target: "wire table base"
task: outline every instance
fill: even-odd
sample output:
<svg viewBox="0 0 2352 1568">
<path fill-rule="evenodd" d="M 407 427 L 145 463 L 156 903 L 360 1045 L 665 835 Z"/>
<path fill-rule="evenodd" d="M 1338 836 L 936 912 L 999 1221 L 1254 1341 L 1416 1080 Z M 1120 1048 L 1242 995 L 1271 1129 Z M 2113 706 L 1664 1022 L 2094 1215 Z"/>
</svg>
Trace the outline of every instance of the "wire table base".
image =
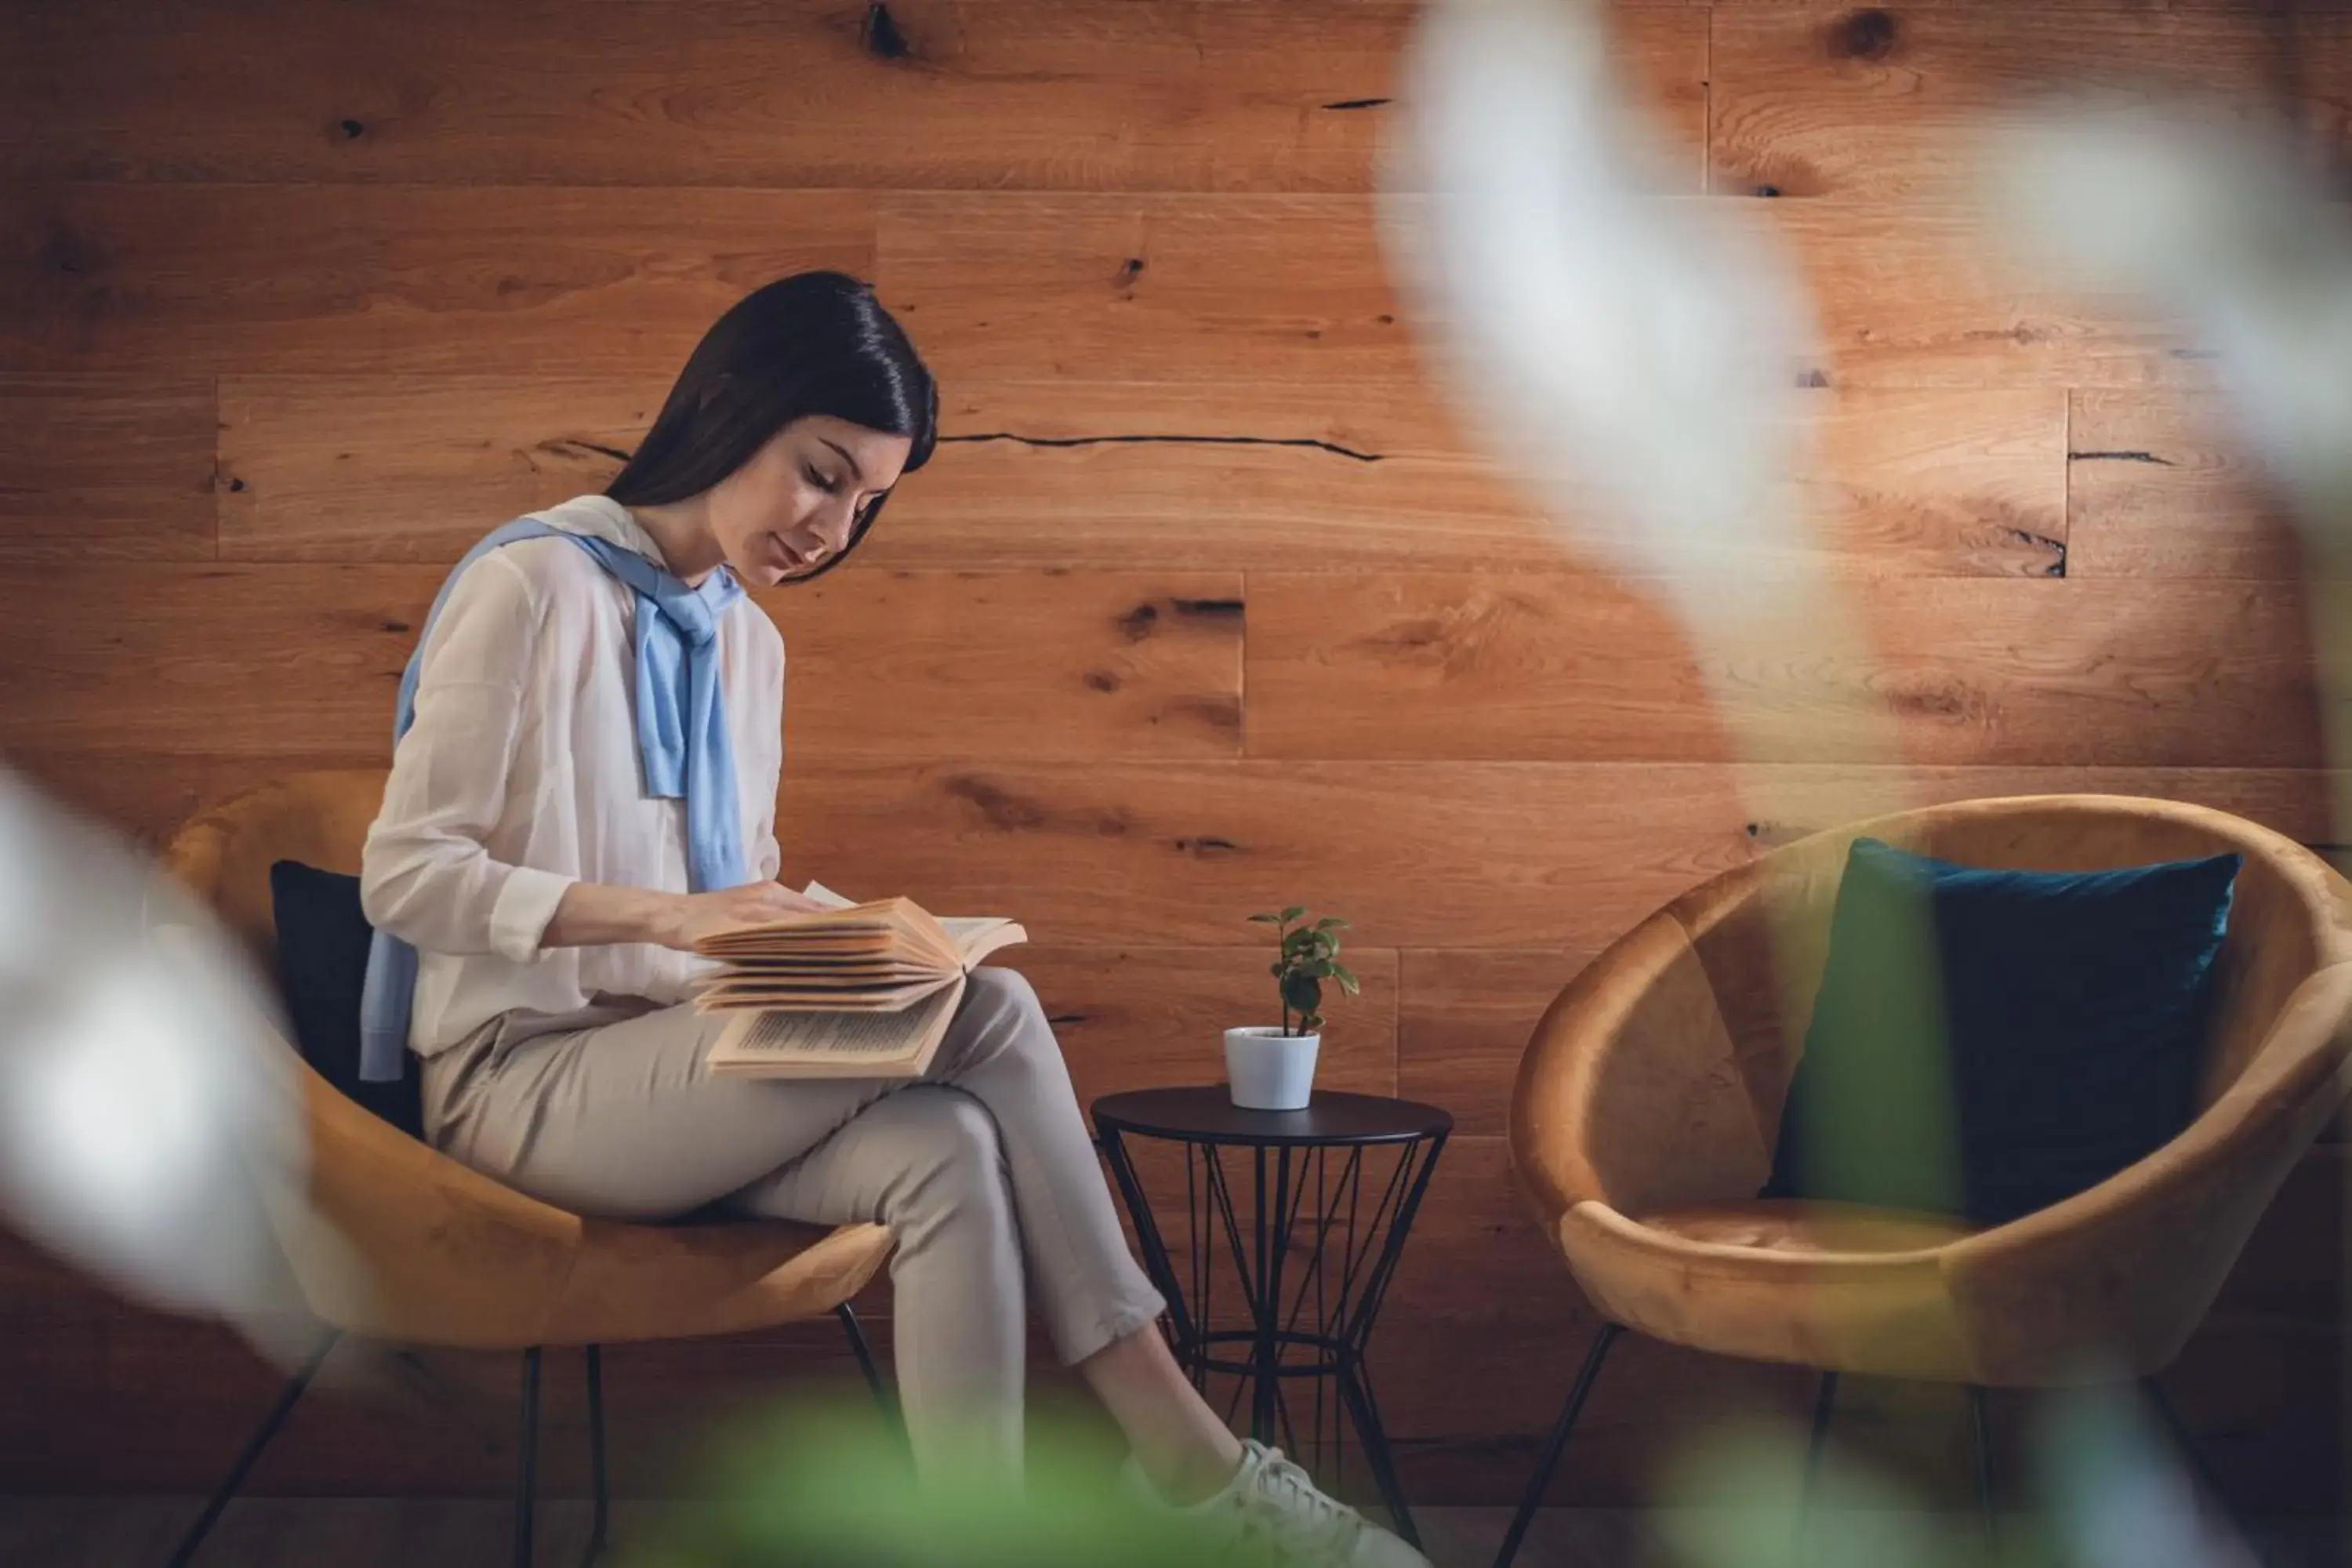
<svg viewBox="0 0 2352 1568">
<path fill-rule="evenodd" d="M 1099 1142 L 1135 1226 L 1147 1269 L 1169 1303 L 1165 1326 L 1178 1361 L 1231 1424 L 1247 1403 L 1249 1436 L 1295 1456 L 1334 1491 L 1345 1485 L 1348 1428 L 1352 1427 L 1371 1480 L 1402 1535 L 1418 1542 L 1398 1480 L 1365 1353 L 1378 1314 L 1452 1121 L 1435 1108 L 1368 1096 L 1319 1095 L 1307 1111 L 1238 1111 L 1220 1087 L 1109 1096 L 1094 1107 Z M 1173 1236 L 1154 1211 L 1129 1142 L 1143 1138 L 1181 1145 L 1184 1197 L 1183 1229 Z"/>
</svg>

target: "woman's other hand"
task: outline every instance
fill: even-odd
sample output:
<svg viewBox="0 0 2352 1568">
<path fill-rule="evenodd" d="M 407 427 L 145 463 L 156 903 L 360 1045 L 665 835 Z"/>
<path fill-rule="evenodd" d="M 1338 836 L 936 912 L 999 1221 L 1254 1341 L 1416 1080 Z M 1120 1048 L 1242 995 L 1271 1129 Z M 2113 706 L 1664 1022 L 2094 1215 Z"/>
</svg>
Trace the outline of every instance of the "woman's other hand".
<svg viewBox="0 0 2352 1568">
<path fill-rule="evenodd" d="M 761 881 L 724 889 L 692 895 L 674 895 L 677 910 L 664 945 L 691 951 L 699 938 L 739 926 L 759 923 L 789 915 L 819 910 L 827 907 L 776 881 Z"/>
</svg>

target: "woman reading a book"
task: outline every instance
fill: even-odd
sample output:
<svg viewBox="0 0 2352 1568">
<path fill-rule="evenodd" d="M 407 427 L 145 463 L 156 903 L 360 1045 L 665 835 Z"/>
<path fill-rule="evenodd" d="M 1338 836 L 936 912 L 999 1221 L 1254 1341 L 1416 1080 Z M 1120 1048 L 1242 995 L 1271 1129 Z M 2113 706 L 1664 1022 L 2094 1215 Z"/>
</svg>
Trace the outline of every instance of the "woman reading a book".
<svg viewBox="0 0 2352 1568">
<path fill-rule="evenodd" d="M 1145 1497 L 1284 1547 L 1297 1563 L 1423 1564 L 1420 1555 L 1318 1491 L 1279 1451 L 1237 1442 L 1183 1376 L 1154 1325 L 1163 1303 L 1128 1249 L 1056 1043 L 1031 987 L 1013 970 L 974 970 L 946 1035 L 919 1079 L 781 1079 L 711 1074 L 705 1058 L 729 1016 L 692 1007 L 698 937 L 816 906 L 776 881 L 784 649 L 778 631 L 741 586 L 803 583 L 837 566 L 873 526 L 892 487 L 932 455 L 938 400 L 931 376 L 865 284 L 822 271 L 767 284 L 725 312 L 690 356 L 643 443 L 606 489 L 500 526 L 460 561 L 441 591 L 404 682 L 393 770 L 364 852 L 362 897 L 378 941 L 369 966 L 365 1074 L 396 1077 L 409 1050 L 420 1060 L 426 1134 L 440 1149 L 520 1191 L 581 1214 L 656 1220 L 715 1205 L 745 1215 L 892 1227 L 896 1370 L 919 1472 L 977 1460 L 1019 1474 L 1026 1303 L 1034 1299 L 1060 1356 L 1077 1368 L 1131 1440 L 1126 1482 Z"/>
</svg>

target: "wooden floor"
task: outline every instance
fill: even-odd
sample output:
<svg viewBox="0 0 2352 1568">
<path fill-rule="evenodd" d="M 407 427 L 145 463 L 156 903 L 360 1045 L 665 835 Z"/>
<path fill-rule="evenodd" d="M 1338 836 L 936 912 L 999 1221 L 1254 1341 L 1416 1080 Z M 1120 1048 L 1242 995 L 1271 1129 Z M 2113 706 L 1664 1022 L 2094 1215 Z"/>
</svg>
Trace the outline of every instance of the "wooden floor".
<svg viewBox="0 0 2352 1568">
<path fill-rule="evenodd" d="M 437 1568 L 496 1568 L 509 1562 L 510 1516 L 506 1503 L 493 1500 L 436 1500 L 267 1498 L 242 1500 L 225 1517 L 197 1558 L 197 1568 L 402 1568 L 426 1562 Z M 195 1500 L 165 1498 L 0 1499 L 0 1561 L 15 1568 L 158 1568 L 195 1510 Z M 1634 1568 L 1678 1562 L 1664 1544 L 1704 1519 L 1612 1510 L 1547 1508 L 1539 1516 L 1517 1561 L 1521 1568 Z M 1426 1543 L 1437 1568 L 1483 1568 L 1490 1563 L 1509 1514 L 1495 1507 L 1420 1510 Z M 2255 1526 L 2266 1568 L 2334 1568 L 2351 1561 L 2345 1520 L 2267 1520 Z M 551 1500 L 541 1507 L 538 1561 L 576 1563 L 586 1540 L 589 1516 L 585 1502 Z M 615 1540 L 623 1543 L 657 1523 L 667 1503 L 622 1503 L 614 1510 Z M 1913 1516 L 1956 1539 L 1972 1539 L 1973 1516 Z M 2210 1568 L 2236 1568 L 2235 1561 L 2216 1555 Z"/>
</svg>

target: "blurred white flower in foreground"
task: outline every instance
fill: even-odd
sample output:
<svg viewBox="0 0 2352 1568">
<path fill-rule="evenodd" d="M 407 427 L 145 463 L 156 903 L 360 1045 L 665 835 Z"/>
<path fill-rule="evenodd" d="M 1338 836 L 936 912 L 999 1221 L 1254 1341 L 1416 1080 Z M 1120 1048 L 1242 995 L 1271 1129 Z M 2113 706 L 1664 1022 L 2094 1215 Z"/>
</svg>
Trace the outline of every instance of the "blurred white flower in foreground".
<svg viewBox="0 0 2352 1568">
<path fill-rule="evenodd" d="M 2175 1452 L 2128 1375 L 2085 1368 L 2090 1383 L 2003 1396 L 2027 1399 L 2023 1434 L 2031 1458 L 2026 1496 L 2003 1506 L 1990 1525 L 1979 1509 L 1955 1509 L 1960 1477 L 1946 1474 L 1931 1494 L 1864 1439 L 1828 1441 L 1816 1471 L 1807 1479 L 1807 1433 L 1793 1421 L 1727 1420 L 1699 1433 L 1678 1451 L 1660 1479 L 1654 1515 L 1670 1559 L 1691 1568 L 1761 1568 L 1791 1563 L 1812 1568 L 1990 1568 L 2004 1564 L 2043 1564 L 2050 1568 L 2252 1568 L 2258 1559 L 2223 1521 L 2202 1510 Z M 1908 1419 L 1933 1420 L 1930 1410 L 1916 1405 Z"/>
<path fill-rule="evenodd" d="M 256 1316 L 279 1308 L 283 1279 L 264 1203 L 264 1183 L 299 1181 L 301 1154 L 289 1058 L 276 1043 L 273 1004 L 207 911 L 114 835 L 59 807 L 0 768 L 0 1223 L 139 1302 L 170 1310 L 236 1319 L 251 1332 Z"/>
<path fill-rule="evenodd" d="M 2035 259 L 2053 264 L 2084 289 L 2132 294 L 2186 321 L 2199 342 L 2218 353 L 2224 386 L 2242 436 L 2294 497 L 2302 522 L 2315 544 L 2338 550 L 2352 529 L 2352 236 L 2350 218 L 2284 134 L 2189 106 L 2032 112 L 1986 135 L 1979 156 L 2004 231 Z"/>
<path fill-rule="evenodd" d="M 1382 233 L 1426 345 L 1468 427 L 1503 470 L 1523 482 L 1562 543 L 1586 560 L 1633 577 L 1677 615 L 1740 763 L 1802 763 L 1816 753 L 1848 765 L 1832 781 L 1765 767 L 1742 770 L 1744 808 L 1766 820 L 1825 823 L 1910 805 L 1899 773 L 1850 764 L 1895 762 L 1892 723 L 1866 685 L 1823 707 L 1816 731 L 1755 670 L 1870 668 L 1849 607 L 1833 589 L 1794 474 L 1805 455 L 1811 412 L 1831 393 L 1799 389 L 1816 335 L 1799 273 L 1755 203 L 1689 195 L 1698 150 L 1677 150 L 1625 92 L 1608 56 L 1602 9 L 1591 0 L 1433 0 L 1424 9 L 1402 70 L 1394 139 L 1382 150 Z"/>
<path fill-rule="evenodd" d="M 1554 523 L 1622 571 L 1667 574 L 1723 567 L 1726 555 L 1756 560 L 1801 545 L 1801 521 L 1784 489 L 1801 428 L 1796 390 L 1811 332 L 1805 297 L 1793 270 L 1747 204 L 1663 195 L 1679 185 L 1668 141 L 1620 88 L 1599 7 L 1583 0 L 1439 0 L 1426 7 L 1405 68 L 1401 136 L 1386 149 L 1381 216 L 1391 255 L 1414 295 L 1456 399 L 1508 470 L 1534 482 Z"/>
<path fill-rule="evenodd" d="M 2149 1417 L 2145 1397 L 2126 1382 L 2112 1379 L 2056 1390 L 2047 1395 L 2033 1433 L 2042 1482 L 2067 1561 L 2089 1568 L 2253 1568 L 2258 1559 L 2232 1531 L 2205 1512 L 2167 1436 Z"/>
<path fill-rule="evenodd" d="M 2352 822 L 2352 221 L 2284 130 L 2261 128 L 2196 105 L 2139 105 L 2117 109 L 2038 111 L 1983 138 L 1979 155 L 1986 184 L 2016 243 L 2037 259 L 2053 263 L 2086 291 L 2122 291 L 2184 321 L 2195 339 L 2216 353 L 2226 402 L 2238 433 L 2288 497 L 2311 575 L 2307 592 L 2338 837 Z"/>
</svg>

